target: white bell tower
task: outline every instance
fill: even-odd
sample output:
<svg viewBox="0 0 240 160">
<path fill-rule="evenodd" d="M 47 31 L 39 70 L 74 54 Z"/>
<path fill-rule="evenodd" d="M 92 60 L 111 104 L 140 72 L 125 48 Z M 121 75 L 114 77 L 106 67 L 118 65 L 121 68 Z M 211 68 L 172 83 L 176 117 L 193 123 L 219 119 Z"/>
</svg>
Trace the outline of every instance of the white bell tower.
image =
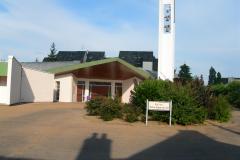
<svg viewBox="0 0 240 160">
<path fill-rule="evenodd" d="M 175 45 L 175 0 L 159 0 L 159 31 L 158 60 L 158 78 L 164 80 L 168 80 L 173 81 L 174 77 L 174 73 Z"/>
</svg>

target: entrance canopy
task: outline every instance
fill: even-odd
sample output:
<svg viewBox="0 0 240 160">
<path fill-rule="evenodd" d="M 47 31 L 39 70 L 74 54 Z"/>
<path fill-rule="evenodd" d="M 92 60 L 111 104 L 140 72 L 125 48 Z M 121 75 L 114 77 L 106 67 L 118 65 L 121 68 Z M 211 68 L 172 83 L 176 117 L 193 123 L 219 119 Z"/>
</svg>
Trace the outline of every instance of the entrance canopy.
<svg viewBox="0 0 240 160">
<path fill-rule="evenodd" d="M 61 75 L 65 74 L 70 73 L 74 74 L 77 78 L 101 79 L 118 80 L 123 80 L 128 79 L 133 77 L 137 77 L 143 80 L 146 79 L 150 78 L 150 74 L 147 72 L 139 68 L 137 68 L 130 64 L 118 58 L 111 58 L 107 59 L 90 62 L 84 63 L 69 66 L 54 68 L 47 71 L 53 73 L 56 75 Z"/>
</svg>

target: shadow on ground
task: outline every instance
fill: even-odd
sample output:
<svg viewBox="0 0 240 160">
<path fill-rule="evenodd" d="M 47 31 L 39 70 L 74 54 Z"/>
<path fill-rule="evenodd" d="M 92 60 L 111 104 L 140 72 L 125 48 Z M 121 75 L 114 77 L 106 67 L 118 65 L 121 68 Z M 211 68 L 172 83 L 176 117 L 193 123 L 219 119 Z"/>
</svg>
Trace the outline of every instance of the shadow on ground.
<svg viewBox="0 0 240 160">
<path fill-rule="evenodd" d="M 194 159 L 199 160 L 239 160 L 240 154 L 240 147 L 216 141 L 198 132 L 194 131 L 180 131 L 179 133 L 172 137 L 153 146 L 131 156 L 126 158 L 120 159 L 111 159 L 114 160 L 173 160 L 190 160 Z M 76 160 L 110 160 L 111 152 L 111 148 L 112 140 L 108 139 L 105 133 L 101 138 L 97 138 L 97 134 L 95 133 L 88 139 L 86 139 L 80 152 Z"/>
<path fill-rule="evenodd" d="M 85 140 L 83 145 L 80 151 L 75 160 L 194 160 L 239 160 L 240 154 L 240 146 L 237 146 L 220 142 L 210 138 L 196 131 L 181 131 L 175 135 L 164 141 L 163 141 L 129 157 L 127 157 L 120 159 L 112 159 L 111 156 L 112 140 L 107 137 L 107 134 L 101 134 L 93 133 L 89 138 Z M 0 157 L 0 160 L 32 160 L 34 159 L 14 158 Z"/>
</svg>

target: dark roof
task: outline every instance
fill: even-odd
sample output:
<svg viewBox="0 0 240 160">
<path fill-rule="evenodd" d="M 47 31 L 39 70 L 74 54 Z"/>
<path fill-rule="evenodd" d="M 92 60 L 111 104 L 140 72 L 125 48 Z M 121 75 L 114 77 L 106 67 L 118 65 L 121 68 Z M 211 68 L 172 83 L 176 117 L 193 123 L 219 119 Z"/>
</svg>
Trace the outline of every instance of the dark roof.
<svg viewBox="0 0 240 160">
<path fill-rule="evenodd" d="M 137 67 L 141 67 L 143 66 L 143 62 L 153 62 L 153 52 L 151 51 L 120 51 L 119 55 L 119 59 L 120 58 Z"/>
<path fill-rule="evenodd" d="M 88 52 L 87 56 L 87 60 L 86 61 L 88 62 L 100 60 L 105 59 L 105 52 Z"/>
<path fill-rule="evenodd" d="M 86 61 L 88 62 L 93 61 L 100 60 L 105 58 L 105 52 L 89 51 L 59 51 L 56 57 L 57 59 L 57 61 L 79 61 L 83 62 L 86 54 L 87 54 L 87 56 Z"/>
</svg>

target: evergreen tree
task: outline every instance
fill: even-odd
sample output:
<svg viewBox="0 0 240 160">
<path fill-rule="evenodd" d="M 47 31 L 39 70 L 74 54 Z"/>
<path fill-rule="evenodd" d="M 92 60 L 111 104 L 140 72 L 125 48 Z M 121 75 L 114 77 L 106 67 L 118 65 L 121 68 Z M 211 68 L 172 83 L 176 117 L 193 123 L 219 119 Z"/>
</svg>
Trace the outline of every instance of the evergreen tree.
<svg viewBox="0 0 240 160">
<path fill-rule="evenodd" d="M 50 48 L 50 53 L 47 58 L 46 56 L 43 61 L 46 62 L 52 62 L 57 61 L 56 56 L 57 51 L 56 48 L 55 43 L 53 42 Z"/>
<path fill-rule="evenodd" d="M 222 77 L 220 72 L 218 72 L 217 75 L 216 79 L 215 84 L 220 84 L 222 81 Z"/>
<path fill-rule="evenodd" d="M 208 85 L 212 85 L 215 84 L 216 80 L 216 72 L 214 68 L 212 66 L 209 71 L 209 78 Z"/>
<path fill-rule="evenodd" d="M 184 85 L 187 81 L 191 81 L 193 79 L 191 75 L 190 68 L 188 65 L 184 64 L 181 66 L 180 65 L 180 70 L 178 75 L 180 80 L 181 80 Z"/>
<path fill-rule="evenodd" d="M 200 77 L 200 82 L 203 87 L 204 84 L 204 79 L 202 74 Z"/>
</svg>

